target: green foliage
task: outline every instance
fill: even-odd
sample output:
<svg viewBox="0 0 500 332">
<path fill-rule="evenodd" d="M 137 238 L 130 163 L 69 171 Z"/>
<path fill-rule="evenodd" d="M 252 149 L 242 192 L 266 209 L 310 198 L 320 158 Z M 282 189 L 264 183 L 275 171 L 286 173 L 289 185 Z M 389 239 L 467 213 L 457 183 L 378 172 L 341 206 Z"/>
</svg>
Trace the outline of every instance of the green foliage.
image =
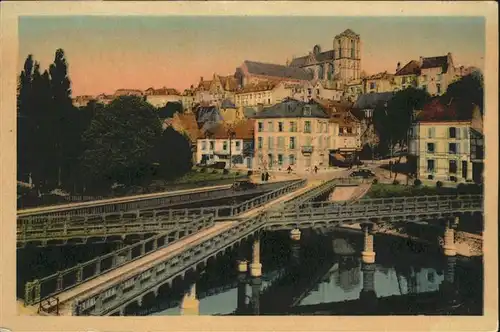
<svg viewBox="0 0 500 332">
<path fill-rule="evenodd" d="M 165 106 L 158 108 L 158 117 L 161 119 L 171 118 L 173 117 L 175 113 L 182 113 L 183 111 L 182 104 L 178 102 L 168 102 Z"/>
<path fill-rule="evenodd" d="M 86 148 L 83 157 L 83 167 L 88 180 L 111 182 L 115 181 L 129 185 L 136 183 L 148 172 L 154 160 L 151 152 L 160 136 L 162 129 L 155 108 L 140 98 L 133 96 L 123 96 L 114 100 L 101 112 L 97 111 L 88 129 L 82 137 Z"/>
<path fill-rule="evenodd" d="M 168 127 L 163 133 L 156 143 L 155 150 L 155 159 L 160 163 L 160 173 L 164 179 L 172 179 L 183 175 L 190 171 L 192 167 L 192 159 L 191 144 L 188 138 L 184 135 L 178 132 L 171 127 Z"/>
<path fill-rule="evenodd" d="M 481 114 L 483 114 L 484 98 L 484 79 L 482 74 L 478 71 L 476 71 L 449 85 L 443 99 L 445 103 L 453 101 L 458 105 L 457 112 L 457 117 L 460 119 L 466 119 L 470 118 L 470 109 L 468 106 L 472 103 L 480 107 Z"/>
<path fill-rule="evenodd" d="M 396 144 L 405 145 L 408 131 L 411 125 L 412 114 L 414 110 L 421 109 L 430 97 L 428 93 L 421 89 L 409 88 L 404 90 L 396 92 L 392 98 L 384 105 L 380 104 L 375 108 L 373 116 L 374 127 L 380 138 L 380 150 L 384 146 L 390 148 L 395 146 Z"/>
</svg>

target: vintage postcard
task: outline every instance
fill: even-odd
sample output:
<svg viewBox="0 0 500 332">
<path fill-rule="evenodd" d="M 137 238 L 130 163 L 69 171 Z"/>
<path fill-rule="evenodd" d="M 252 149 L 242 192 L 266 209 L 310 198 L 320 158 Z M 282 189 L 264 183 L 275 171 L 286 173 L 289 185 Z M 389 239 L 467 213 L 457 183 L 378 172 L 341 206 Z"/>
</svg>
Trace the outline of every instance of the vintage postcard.
<svg viewBox="0 0 500 332">
<path fill-rule="evenodd" d="M 296 330 L 493 331 L 498 329 L 497 267 L 498 75 L 498 23 L 496 2 L 480 2 L 11 2 L 1 3 L 1 84 L 2 228 L 0 282 L 0 331 L 121 331 Z"/>
</svg>

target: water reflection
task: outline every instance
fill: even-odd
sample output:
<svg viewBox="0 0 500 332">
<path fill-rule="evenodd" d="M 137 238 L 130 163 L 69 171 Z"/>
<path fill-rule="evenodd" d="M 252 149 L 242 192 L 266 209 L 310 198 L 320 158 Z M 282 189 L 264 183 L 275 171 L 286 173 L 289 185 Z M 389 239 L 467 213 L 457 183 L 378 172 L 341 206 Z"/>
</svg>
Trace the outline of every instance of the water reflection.
<svg viewBox="0 0 500 332">
<path fill-rule="evenodd" d="M 263 275 L 259 278 L 252 278 L 246 273 L 238 273 L 236 268 L 230 269 L 225 265 L 216 267 L 206 273 L 212 276 L 198 285 L 199 315 L 242 315 L 293 314 L 327 312 L 337 304 L 342 307 L 344 303 L 353 302 L 352 309 L 346 309 L 345 314 L 367 314 L 380 312 L 380 307 L 400 297 L 406 303 L 393 305 L 397 310 L 411 312 L 414 302 L 420 311 L 417 299 L 430 297 L 428 301 L 441 305 L 456 304 L 463 289 L 457 286 L 456 269 L 457 257 L 437 259 L 433 256 L 423 259 L 414 259 L 413 253 L 398 253 L 391 256 L 377 255 L 380 261 L 373 264 L 365 264 L 361 262 L 359 253 L 348 255 L 338 255 L 333 252 L 331 238 L 328 246 L 313 241 L 315 248 L 296 241 L 288 241 L 288 253 L 270 250 L 263 252 Z M 180 314 L 178 302 L 176 306 L 159 306 L 166 309 L 155 313 L 155 315 L 173 315 Z M 273 261 L 281 261 L 281 266 L 273 265 Z M 163 298 L 157 301 L 167 301 Z"/>
</svg>

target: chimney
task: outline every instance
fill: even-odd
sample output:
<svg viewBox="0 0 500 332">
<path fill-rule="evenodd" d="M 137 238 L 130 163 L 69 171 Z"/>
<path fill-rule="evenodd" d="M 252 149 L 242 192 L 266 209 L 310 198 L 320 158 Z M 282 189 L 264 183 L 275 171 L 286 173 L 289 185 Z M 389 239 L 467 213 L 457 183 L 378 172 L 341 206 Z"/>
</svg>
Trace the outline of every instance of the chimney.
<svg viewBox="0 0 500 332">
<path fill-rule="evenodd" d="M 200 82 L 204 81 L 203 80 L 203 76 L 200 77 Z"/>
<path fill-rule="evenodd" d="M 420 56 L 419 61 L 419 66 L 422 66 L 423 62 L 423 58 L 424 57 Z"/>
<path fill-rule="evenodd" d="M 396 72 L 400 71 L 401 67 L 400 62 L 398 62 L 397 65 Z"/>
</svg>

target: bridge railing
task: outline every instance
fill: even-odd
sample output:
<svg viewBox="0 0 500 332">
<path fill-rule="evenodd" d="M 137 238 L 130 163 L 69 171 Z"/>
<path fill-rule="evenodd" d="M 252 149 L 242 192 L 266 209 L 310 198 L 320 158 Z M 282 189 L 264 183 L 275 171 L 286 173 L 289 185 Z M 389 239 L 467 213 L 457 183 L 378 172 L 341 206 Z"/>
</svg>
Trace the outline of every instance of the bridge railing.
<svg viewBox="0 0 500 332">
<path fill-rule="evenodd" d="M 309 201 L 331 190 L 337 186 L 348 185 L 357 185 L 364 182 L 364 180 L 360 178 L 337 178 L 326 181 L 313 189 L 286 202 L 285 209 L 293 208 L 295 206 L 303 204 L 309 203 Z"/>
<path fill-rule="evenodd" d="M 166 192 L 125 197 L 101 200 L 39 208 L 20 210 L 18 212 L 18 218 L 29 218 L 33 220 L 46 220 L 47 216 L 67 217 L 68 216 L 95 215 L 113 212 L 136 210 L 140 209 L 153 208 L 170 204 L 187 202 L 195 198 L 214 198 L 224 197 L 230 189 L 232 185 L 226 185 L 215 188 L 202 188 L 179 192 Z"/>
<path fill-rule="evenodd" d="M 255 208 L 264 205 L 269 202 L 281 196 L 292 192 L 296 190 L 305 186 L 307 182 L 304 178 L 300 180 L 296 180 L 291 183 L 265 194 L 261 195 L 237 205 L 232 207 L 230 215 L 235 216 Z"/>
<path fill-rule="evenodd" d="M 356 202 L 347 204 L 344 202 L 333 202 L 329 201 L 315 202 L 308 202 L 303 205 L 304 208 L 324 208 L 329 207 L 344 206 L 348 205 L 352 206 L 356 206 L 388 204 L 401 204 L 419 202 L 429 202 L 446 201 L 469 200 L 476 200 L 483 199 L 483 196 L 479 194 L 467 194 L 465 195 L 432 195 L 418 196 L 396 197 L 383 198 L 363 199 Z"/>
<path fill-rule="evenodd" d="M 275 210 L 269 211 L 268 219 L 272 222 L 299 223 L 303 221 L 333 218 L 367 217 L 367 219 L 395 215 L 414 214 L 426 214 L 436 212 L 448 212 L 479 211 L 483 210 L 483 199 L 482 195 L 467 195 L 459 199 L 455 196 L 425 196 L 409 198 L 393 199 L 378 199 L 374 202 L 363 204 L 362 203 L 345 205 L 322 202 L 309 203 L 292 209 L 282 210 Z"/>
<path fill-rule="evenodd" d="M 18 219 L 17 230 L 18 243 L 47 239 L 67 239 L 72 237 L 105 236 L 135 232 L 140 233 L 151 232 L 168 229 L 169 225 L 173 227 L 177 227 L 176 223 L 203 215 L 213 215 L 216 220 L 233 217 L 266 203 L 280 196 L 293 191 L 305 185 L 305 180 L 287 181 L 285 185 L 272 191 L 256 197 L 237 205 L 229 205 L 182 209 L 162 209 L 141 211 L 140 210 L 110 213 L 99 215 L 59 217 L 50 215 L 45 222 L 36 222 L 28 218 Z"/>
<path fill-rule="evenodd" d="M 172 244 L 184 237 L 214 225 L 214 216 L 201 216 L 183 224 L 172 233 L 164 232 L 133 244 L 123 247 L 112 252 L 45 277 L 25 283 L 25 296 L 24 301 L 25 305 L 31 305 L 52 297 L 58 294 L 68 290 L 94 278 L 140 258 L 152 252 Z"/>
<path fill-rule="evenodd" d="M 181 274 L 187 269 L 220 252 L 233 245 L 238 241 L 252 234 L 265 224 L 265 214 L 259 214 L 259 215 L 240 222 L 226 231 L 208 239 L 201 241 L 186 249 L 182 252 L 166 258 L 157 260 L 148 268 L 137 272 L 135 275 L 124 278 L 117 279 L 108 288 L 89 292 L 83 295 L 74 302 L 73 311 L 73 315 L 104 315 L 114 310 L 122 303 L 132 300 L 154 287 L 163 284 L 169 279 Z"/>
<path fill-rule="evenodd" d="M 151 194 L 107 200 L 89 202 L 71 205 L 57 206 L 50 208 L 45 208 L 25 210 L 18 211 L 17 224 L 37 224 L 56 221 L 69 220 L 84 218 L 98 221 L 104 218 L 110 218 L 121 216 L 120 219 L 132 218 L 136 218 L 138 213 L 147 209 L 151 210 L 154 209 L 164 211 L 171 210 L 163 207 L 174 204 L 181 204 L 194 199 L 198 200 L 202 199 L 206 200 L 213 199 L 230 197 L 236 194 L 250 194 L 268 190 L 280 185 L 285 187 L 298 181 L 296 180 L 283 181 L 264 184 L 260 184 L 256 189 L 238 192 L 234 192 L 228 185 L 221 188 L 200 190 L 194 192 L 182 193 L 165 193 Z M 228 213 L 230 206 L 220 206 L 217 210 L 212 207 L 202 209 L 211 209 L 211 213 L 217 213 L 220 211 L 221 215 Z M 187 209 L 172 209 L 173 213 L 183 213 Z"/>
<path fill-rule="evenodd" d="M 60 222 L 48 223 L 34 226 L 25 224 L 17 226 L 17 243 L 25 243 L 30 241 L 53 240 L 61 240 L 75 238 L 104 237 L 118 235 L 124 235 L 130 233 L 142 234 L 147 233 L 153 233 L 161 231 L 166 231 L 178 228 L 184 224 L 189 224 L 192 216 L 187 218 L 179 217 L 170 218 L 164 216 L 160 216 L 153 219 L 149 219 L 145 218 L 137 220 L 131 220 L 131 222 L 118 221 L 92 222 L 85 221 L 79 222 L 74 221 L 70 222 L 66 221 Z"/>
</svg>

